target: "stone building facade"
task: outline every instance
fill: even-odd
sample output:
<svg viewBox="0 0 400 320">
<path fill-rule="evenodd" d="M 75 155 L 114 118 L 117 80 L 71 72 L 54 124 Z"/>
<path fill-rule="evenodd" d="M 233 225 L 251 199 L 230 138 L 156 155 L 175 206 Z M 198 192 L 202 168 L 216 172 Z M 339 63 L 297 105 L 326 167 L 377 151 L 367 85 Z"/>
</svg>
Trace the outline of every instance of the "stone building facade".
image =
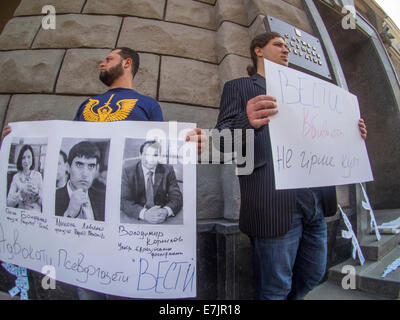
<svg viewBox="0 0 400 320">
<path fill-rule="evenodd" d="M 111 1 L 93 0 L 54 0 L 50 2 L 56 8 L 56 30 L 42 29 L 42 7 L 48 4 L 49 0 L 21 0 L 0 35 L 0 122 L 43 120 L 72 120 L 79 104 L 89 96 L 105 92 L 106 88 L 98 79 L 98 66 L 110 49 L 123 46 L 131 47 L 139 52 L 141 60 L 140 70 L 134 80 L 134 89 L 159 101 L 165 120 L 192 122 L 203 128 L 213 128 L 216 122 L 222 89 L 225 82 L 238 77 L 247 76 L 246 67 L 250 62 L 248 48 L 252 37 L 265 30 L 263 20 L 266 15 L 272 16 L 320 38 L 321 23 L 316 18 L 324 16 L 322 21 L 336 23 L 341 19 L 337 9 L 342 1 L 276 0 L 115 0 Z M 251 250 L 248 238 L 239 232 L 237 223 L 240 201 L 237 179 L 231 166 L 213 165 L 197 165 L 198 298 L 233 299 L 254 297 Z M 365 116 L 370 135 L 377 133 L 368 146 L 377 184 L 371 183 L 370 190 L 381 207 L 400 206 L 397 202 L 391 203 L 388 198 L 398 195 L 390 188 L 388 197 L 379 193 L 379 183 L 387 182 L 390 166 L 383 168 L 384 159 L 379 157 L 375 160 L 375 152 L 381 152 L 380 145 L 387 132 L 381 132 L 373 119 L 377 111 L 368 100 L 368 88 L 354 80 L 349 83 L 350 90 L 361 96 L 360 105 L 365 101 Z M 350 256 L 349 242 L 339 238 L 341 223 L 338 215 L 329 220 L 329 265 Z M 363 227 L 358 219 L 360 190 L 353 186 L 337 187 L 338 198 L 341 204 L 353 213 L 352 220 L 361 231 Z M 60 289 L 50 293 L 40 289 L 39 275 L 31 273 L 32 281 L 38 285 L 31 289 L 33 297 L 40 299 L 56 297 L 75 298 L 73 290 L 66 285 L 60 285 Z M 381 118 L 389 127 L 398 122 L 398 84 L 394 89 L 389 111 L 385 111 Z M 345 70 L 345 77 L 353 79 L 359 70 L 351 70 L 346 56 L 354 51 L 334 43 L 334 47 L 340 47 L 338 55 Z M 397 132 L 390 134 L 391 152 L 395 155 L 400 152 L 400 144 L 394 141 Z M 8 290 L 4 279 L 1 286 L 0 290 Z M 388 101 L 380 101 L 380 106 L 387 105 Z M 390 178 L 391 188 L 396 176 Z M 388 115 L 396 117 L 387 121 Z"/>
</svg>

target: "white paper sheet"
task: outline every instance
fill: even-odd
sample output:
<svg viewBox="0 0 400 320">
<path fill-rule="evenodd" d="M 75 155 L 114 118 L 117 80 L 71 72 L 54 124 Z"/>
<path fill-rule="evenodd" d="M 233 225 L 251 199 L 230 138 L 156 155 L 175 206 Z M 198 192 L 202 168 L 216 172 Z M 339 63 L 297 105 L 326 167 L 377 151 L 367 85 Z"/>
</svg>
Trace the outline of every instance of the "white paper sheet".
<svg viewBox="0 0 400 320">
<path fill-rule="evenodd" d="M 286 189 L 349 184 L 374 180 L 372 174 L 365 144 L 360 135 L 358 124 L 360 114 L 356 96 L 330 83 L 309 75 L 264 59 L 265 63 L 267 94 L 277 98 L 278 114 L 272 117 L 269 125 L 273 157 L 276 189 Z"/>
<path fill-rule="evenodd" d="M 55 267 L 55 280 L 113 295 L 143 298 L 179 298 L 196 296 L 196 144 L 184 142 L 185 133 L 196 125 L 187 123 L 147 122 L 126 121 L 107 123 L 96 123 L 65 121 L 39 121 L 11 123 L 12 132 L 3 142 L 0 155 L 0 178 L 2 185 L 0 192 L 0 260 L 41 272 L 44 266 L 51 265 Z M 124 162 L 139 157 L 139 145 L 147 139 L 156 137 L 162 145 L 162 162 L 173 166 L 183 198 L 183 206 L 179 213 L 160 224 L 150 224 L 136 219 L 124 220 L 120 211 L 122 166 Z M 104 221 L 92 221 L 55 215 L 56 180 L 60 148 L 67 153 L 78 141 L 91 141 L 97 143 L 102 152 L 103 181 L 106 179 L 105 212 Z M 12 175 L 17 171 L 16 166 L 18 151 L 23 144 L 31 144 L 35 150 L 36 171 L 41 172 L 43 183 L 41 211 L 8 207 L 6 201 Z"/>
</svg>

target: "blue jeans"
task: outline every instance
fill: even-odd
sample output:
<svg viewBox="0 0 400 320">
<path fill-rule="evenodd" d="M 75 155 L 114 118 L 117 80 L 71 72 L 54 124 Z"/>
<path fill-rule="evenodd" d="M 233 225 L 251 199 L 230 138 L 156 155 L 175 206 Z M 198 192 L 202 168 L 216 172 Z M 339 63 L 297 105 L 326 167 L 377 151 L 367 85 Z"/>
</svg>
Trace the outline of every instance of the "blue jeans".
<svg viewBox="0 0 400 320">
<path fill-rule="evenodd" d="M 278 300 L 291 299 L 300 300 L 321 281 L 325 273 L 327 257 L 327 229 L 320 198 L 314 196 L 315 202 L 313 206 L 301 206 L 298 202 L 296 211 L 293 217 L 292 224 L 287 234 L 281 237 L 275 238 L 260 238 L 252 237 L 251 239 L 254 249 L 254 262 L 258 299 Z"/>
</svg>

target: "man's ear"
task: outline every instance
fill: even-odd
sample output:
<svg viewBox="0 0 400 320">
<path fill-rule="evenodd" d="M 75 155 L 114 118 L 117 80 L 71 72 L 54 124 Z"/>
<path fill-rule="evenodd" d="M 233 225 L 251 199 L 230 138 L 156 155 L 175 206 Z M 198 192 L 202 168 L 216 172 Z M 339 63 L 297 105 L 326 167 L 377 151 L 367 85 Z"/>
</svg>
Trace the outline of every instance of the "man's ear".
<svg viewBox="0 0 400 320">
<path fill-rule="evenodd" d="M 124 68 L 130 68 L 128 67 L 132 66 L 132 59 L 130 58 L 126 58 L 124 64 Z"/>
<path fill-rule="evenodd" d="M 257 57 L 263 57 L 263 55 L 262 48 L 258 47 L 256 47 L 255 46 L 254 51 Z"/>
</svg>

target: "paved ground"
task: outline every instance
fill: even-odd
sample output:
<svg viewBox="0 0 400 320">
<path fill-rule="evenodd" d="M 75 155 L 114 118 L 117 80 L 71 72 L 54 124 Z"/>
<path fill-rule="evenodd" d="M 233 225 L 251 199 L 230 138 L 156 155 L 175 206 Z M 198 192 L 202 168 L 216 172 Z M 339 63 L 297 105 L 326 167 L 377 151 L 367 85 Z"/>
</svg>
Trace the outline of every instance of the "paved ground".
<svg viewBox="0 0 400 320">
<path fill-rule="evenodd" d="M 388 300 L 383 297 L 361 292 L 357 290 L 345 290 L 338 286 L 327 281 L 318 286 L 305 297 L 305 300 Z M 11 298 L 8 293 L 0 292 L 0 300 L 19 300 L 19 296 L 17 297 Z"/>
<path fill-rule="evenodd" d="M 318 286 L 308 294 L 305 298 L 305 300 L 389 300 L 384 297 L 362 292 L 358 290 L 346 290 L 339 286 L 328 281 L 326 281 Z"/>
</svg>

